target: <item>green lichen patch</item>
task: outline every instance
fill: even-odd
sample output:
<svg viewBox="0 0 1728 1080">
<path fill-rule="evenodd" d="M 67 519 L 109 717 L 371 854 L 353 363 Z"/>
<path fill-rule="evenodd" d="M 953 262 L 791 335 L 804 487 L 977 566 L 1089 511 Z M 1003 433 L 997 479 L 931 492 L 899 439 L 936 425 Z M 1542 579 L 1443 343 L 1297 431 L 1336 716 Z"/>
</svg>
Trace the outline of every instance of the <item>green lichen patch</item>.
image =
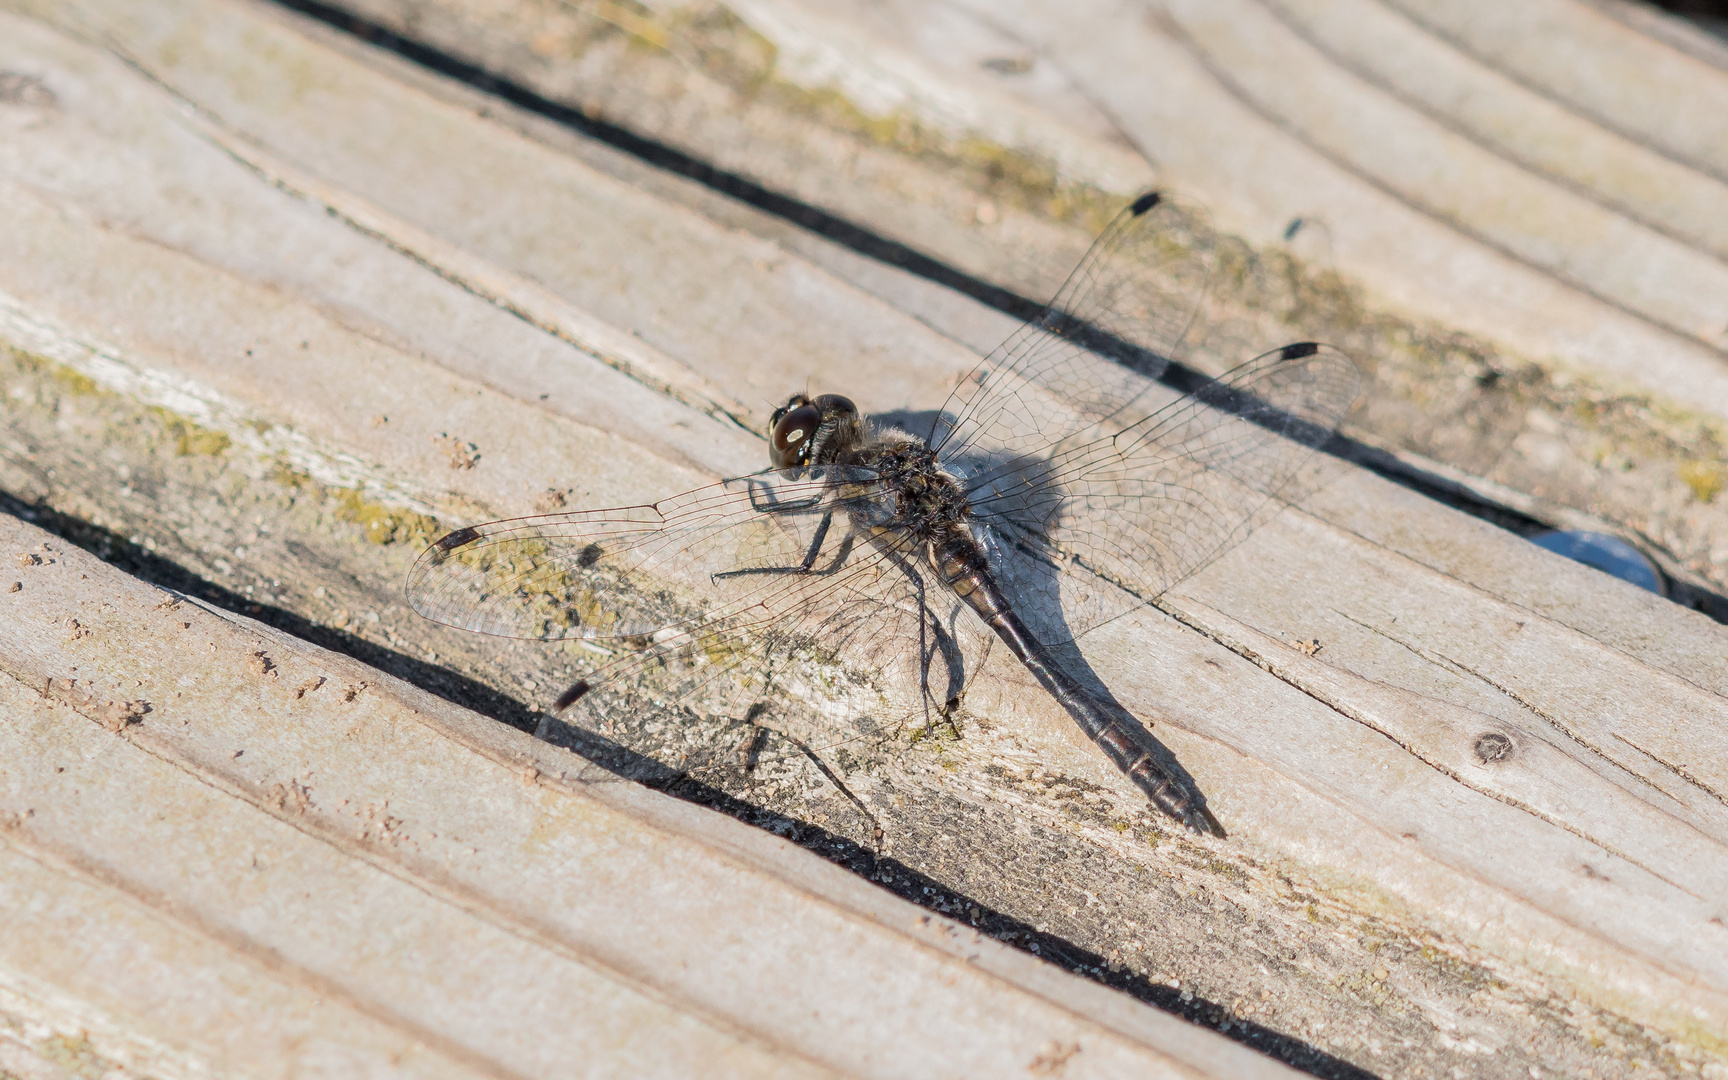
<svg viewBox="0 0 1728 1080">
<path fill-rule="evenodd" d="M 426 546 L 443 531 L 436 518 L 411 511 L 394 508 L 366 499 L 362 493 L 352 488 L 327 488 L 325 493 L 333 502 L 337 519 L 361 526 L 365 538 L 373 544 L 384 545 L 407 543 L 417 546 Z"/>
<path fill-rule="evenodd" d="M 266 474 L 269 479 L 282 486 L 298 492 L 308 488 L 314 483 L 309 473 L 295 467 L 286 461 L 278 458 L 271 466 Z"/>
<path fill-rule="evenodd" d="M 753 90 L 756 97 L 773 97 L 773 103 L 785 111 L 814 119 L 820 124 L 941 169 L 971 189 L 1001 204 L 1095 233 L 1120 209 L 1123 198 L 1089 183 L 1064 176 L 1055 160 L 1045 154 L 996 142 L 975 133 L 956 135 L 932 126 L 905 109 L 882 115 L 866 112 L 835 88 L 807 88 L 770 74 Z"/>
<path fill-rule="evenodd" d="M 165 409 L 154 409 L 161 420 L 165 437 L 174 448 L 175 454 L 180 457 L 203 456 L 214 457 L 224 454 L 232 445 L 232 439 L 226 433 L 204 427 L 184 417 Z"/>
<path fill-rule="evenodd" d="M 69 393 L 80 396 L 94 395 L 101 392 L 101 387 L 94 379 L 65 365 L 53 364 L 51 371 L 52 378 Z"/>
<path fill-rule="evenodd" d="M 79 397 L 97 396 L 104 393 L 100 384 L 90 377 L 70 366 L 10 343 L 0 343 L 0 355 L 4 355 L 16 373 L 41 377 L 48 383 L 42 389 L 57 394 L 64 394 Z"/>
<path fill-rule="evenodd" d="M 109 391 L 91 377 L 70 366 L 8 343 L 0 343 L 0 352 L 10 364 L 12 379 L 8 381 L 7 405 L 13 409 L 35 406 L 63 414 L 70 404 L 66 399 L 86 399 L 75 410 L 86 416 L 101 416 L 118 409 L 126 413 L 125 420 L 114 419 L 121 429 L 143 425 L 144 431 L 153 429 L 158 440 L 173 448 L 176 456 L 217 456 L 226 452 L 233 442 L 227 434 L 204 427 L 167 408 L 141 407 L 120 395 Z"/>
<path fill-rule="evenodd" d="M 581 55 L 610 36 L 622 35 L 635 45 L 671 55 L 688 70 L 705 76 L 735 94 L 740 105 L 765 105 L 782 114 L 813 121 L 820 126 L 937 167 L 996 202 L 1095 232 L 1119 209 L 1121 198 L 1080 179 L 1064 175 L 1050 155 L 1004 144 L 974 132 L 958 132 L 930 123 L 907 108 L 881 112 L 866 110 L 840 90 L 829 86 L 810 87 L 784 76 L 775 44 L 722 4 L 690 4 L 659 11 L 627 1 L 585 4 L 579 13 L 559 20 L 556 40 L 536 39 L 536 53 Z"/>
<path fill-rule="evenodd" d="M 63 1074 L 91 1080 L 100 1080 L 118 1071 L 117 1063 L 106 1058 L 97 1051 L 86 1034 L 74 1036 L 59 1034 L 52 1035 L 37 1045 L 36 1052 L 43 1060 L 59 1067 Z"/>
<path fill-rule="evenodd" d="M 1719 460 L 1682 462 L 1676 469 L 1681 481 L 1686 484 L 1698 502 L 1707 504 L 1712 503 L 1728 481 L 1728 468 Z"/>
</svg>

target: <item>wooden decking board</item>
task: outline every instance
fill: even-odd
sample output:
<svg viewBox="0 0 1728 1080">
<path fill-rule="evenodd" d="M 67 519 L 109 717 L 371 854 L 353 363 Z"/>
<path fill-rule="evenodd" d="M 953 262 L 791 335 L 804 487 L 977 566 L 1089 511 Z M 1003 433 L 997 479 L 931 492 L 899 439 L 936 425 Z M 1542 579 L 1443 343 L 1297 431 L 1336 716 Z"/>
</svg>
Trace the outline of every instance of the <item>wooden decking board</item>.
<svg viewBox="0 0 1728 1080">
<path fill-rule="evenodd" d="M 1405 309 L 1425 309 L 1447 323 L 1508 344 L 1528 356 L 1570 356 L 1625 380 L 1691 401 L 1717 403 L 1728 400 L 1713 357 L 1718 350 L 1686 339 L 1635 314 L 1614 309 L 1528 263 L 1488 246 L 1460 243 L 1456 226 L 1426 215 L 1399 192 L 1364 182 L 1349 159 L 1329 155 L 1298 127 L 1285 128 L 1225 79 L 1237 58 L 1211 55 L 1185 22 L 1172 35 L 1150 30 L 1114 36 L 1094 36 L 1074 29 L 1086 23 L 1030 4 L 1016 24 L 1022 34 L 1045 36 L 1063 65 L 1087 73 L 1087 85 L 1118 108 L 1124 127 L 1186 187 L 1230 190 L 1228 177 L 1265 178 L 1241 193 L 1232 220 L 1251 235 L 1274 236 L 1298 216 L 1322 219 L 1332 238 L 1333 259 L 1354 276 L 1374 281 L 1377 291 Z M 1210 145 L 1198 137 L 1200 127 L 1220 125 L 1249 137 Z"/>
<path fill-rule="evenodd" d="M 823 1061 L 849 1075 L 901 1075 L 926 1069 L 1006 1071 L 1037 1058 L 1045 1040 L 1084 1045 L 1088 1068 L 1102 1075 L 1189 1074 L 1123 1030 L 1143 1034 L 1147 1023 L 1103 1009 L 1102 1024 L 1075 1009 L 1089 991 L 1073 985 L 1049 998 L 1014 979 L 1016 959 L 974 962 L 999 946 L 971 932 L 907 933 L 930 919 L 907 905 L 853 897 L 867 887 L 829 867 L 802 889 L 777 872 L 782 861 L 808 858 L 782 842 L 688 806 L 660 807 L 567 754 L 460 711 L 354 662 L 136 582 L 16 521 L 7 522 L 6 550 L 40 552 L 25 589 L 11 595 L 5 631 L 8 844 L 62 865 L 269 972 L 272 983 L 314 991 L 455 1063 L 491 1075 L 543 1075 L 587 1058 L 601 1071 L 656 1075 L 821 1073 Z M 1198 1055 L 1274 1076 L 1272 1063 L 1201 1046 Z M 116 696 L 149 706 L 126 723 L 108 722 Z M 5 935 L 28 974 L 34 966 L 22 926 Z"/>
<path fill-rule="evenodd" d="M 1675 334 L 1719 347 L 1728 322 L 1718 317 L 1720 287 L 1712 284 L 1728 272 L 1709 216 L 1728 200 L 1728 187 L 1656 156 L 1636 161 L 1637 149 L 1541 98 L 1508 101 L 1516 89 L 1376 4 L 1364 4 L 1355 18 L 1347 8 L 1326 14 L 1295 4 L 1244 2 L 1171 8 L 1177 19 L 1244 95 L 1305 142 L 1429 215 L 1580 290 Z M 1555 140 L 1545 148 L 1538 136 L 1493 130 L 1497 115 L 1508 115 Z M 1689 184 L 1694 200 L 1660 220 L 1661 204 Z M 1437 81 L 1453 74 L 1452 86 L 1429 88 L 1423 77 Z M 1544 125 L 1541 106 L 1555 113 Z M 1536 159 L 1547 148 L 1551 161 Z"/>
<path fill-rule="evenodd" d="M 0 1062 L 19 1076 L 60 1076 L 71 1048 L 139 1075 L 181 1077 L 207 1075 L 210 1065 L 226 1065 L 233 1075 L 247 1075 L 247 1065 L 298 1059 L 309 1075 L 466 1077 L 498 1074 L 442 1055 L 319 986 L 280 978 L 280 966 L 260 961 L 186 925 L 39 846 L 25 843 L 14 833 L 0 851 L 9 928 L 0 938 L 0 1015 L 7 1016 L 7 1032 L 0 1040 Z M 50 707 L 18 698 L 9 690 L 8 719 L 17 720 Z"/>
<path fill-rule="evenodd" d="M 1266 6 L 1336 64 L 1490 152 L 1582 198 L 1719 261 L 1728 251 L 1728 234 L 1714 211 L 1728 196 L 1722 180 L 1691 168 L 1639 137 L 1624 135 L 1572 110 L 1572 105 L 1484 62 L 1463 42 L 1431 34 L 1419 8 L 1407 12 L 1376 2 L 1317 5 L 1304 0 L 1277 0 Z"/>
<path fill-rule="evenodd" d="M 97 507 L 108 526 L 315 627 L 328 626 L 431 686 L 445 670 L 491 687 L 521 723 L 579 666 L 572 654 L 468 640 L 411 618 L 398 593 L 412 540 L 374 546 L 330 510 L 346 487 L 383 512 L 433 512 L 447 525 L 531 510 L 551 487 L 574 505 L 643 502 L 758 463 L 762 441 L 749 430 L 790 389 L 841 390 L 872 410 L 935 408 L 971 358 L 954 327 L 997 320 L 900 277 L 867 288 L 763 237 L 710 221 L 691 203 L 643 192 L 298 32 L 274 9 L 215 0 L 150 13 L 88 5 L 199 112 L 107 54 L 30 17 L 4 17 L 48 68 L 61 101 L 0 186 L 0 330 L 23 360 L 4 468 L 48 503 Z M 1233 833 L 1220 844 L 1173 834 L 1021 672 L 1001 667 L 971 695 L 963 739 L 918 746 L 844 778 L 867 818 L 807 764 L 712 779 L 738 810 L 1023 946 L 1089 953 L 1138 996 L 1206 1017 L 1313 1069 L 1451 1067 L 1487 1047 L 1494 1069 L 1613 1067 L 1640 1055 L 1676 1073 L 1718 1054 L 1728 1006 L 1720 869 L 1727 829 L 1723 628 L 1334 462 L 1323 489 L 1145 612 L 1088 635 L 1086 657 L 1124 704 L 1153 723 Z M 499 1032 L 455 1024 L 368 941 L 501 941 L 532 986 L 578 985 L 583 956 L 622 979 L 576 989 L 714 1043 L 748 1067 L 891 1068 L 872 1030 L 916 1031 L 964 1062 L 1006 1018 L 1035 1015 L 1058 1049 L 1078 1038 L 1100 1070 L 1133 1061 L 1214 1074 L 1265 1062 L 939 918 L 926 922 L 896 899 L 775 839 L 611 779 L 567 754 L 283 634 L 193 609 L 232 649 L 190 655 L 147 627 L 167 613 L 102 611 L 104 591 L 151 592 L 86 559 L 86 578 L 44 595 L 34 566 L 16 571 L 37 630 L 0 629 L 0 663 L 33 691 L 89 647 L 99 698 L 187 663 L 210 697 L 177 728 L 166 707 L 113 734 L 82 718 L 77 729 L 127 800 L 141 777 L 206 801 L 208 821 L 265 829 L 335 860 L 314 871 L 425 919 L 390 930 L 354 915 L 356 1002 L 399 1007 L 454 1041 L 438 1061 L 546 1071 L 545 1001 L 508 1006 Z M 154 833 L 147 815 L 107 828 L 40 769 L 21 769 L 12 790 L 47 793 L 18 836 L 75 847 L 79 820 L 102 859 L 134 858 L 158 895 L 185 885 L 142 853 L 226 832 L 192 818 Z M 468 835 L 478 863 L 339 838 L 341 814 L 304 824 L 292 785 L 338 784 L 350 803 Z M 775 997 L 779 981 L 817 987 L 838 968 L 881 995 L 824 1008 L 831 1030 Z M 335 945 L 302 945 L 275 924 L 254 936 L 306 968 L 351 979 Z M 303 704 L 339 683 L 390 699 L 363 724 Z M 612 833 L 647 822 L 666 858 L 647 875 L 685 883 L 656 892 Z M 153 433 L 179 415 L 228 438 L 215 453 L 179 455 Z M 942 1009 L 909 1010 L 892 987 L 956 977 Z M 1488 730 L 1512 740 L 1513 756 L 1491 767 L 1474 755 Z M 217 892 L 184 894 L 202 918 L 235 919 Z M 287 702 L 299 666 L 341 676 Z M 202 483 L 223 504 L 206 529 L 190 494 Z M 65 716 L 18 689 L 18 714 Z M 736 926 L 758 952 L 712 950 Z M 762 889 L 732 920 L 714 901 Z M 903 313 L 941 304 L 943 333 Z M 341 86 L 366 108 L 342 111 L 327 89 Z M 316 910 L 283 891 L 281 917 Z M 676 910 L 689 937 L 659 930 Z M 41 541 L 14 521 L 20 552 Z M 700 949 L 707 975 L 681 970 Z"/>
<path fill-rule="evenodd" d="M 1529 353 L 1538 366 L 1483 339 L 1463 341 L 1454 331 L 1363 308 L 1364 298 L 1345 296 L 1319 267 L 1337 264 L 1327 218 L 1310 208 L 1296 240 L 1246 252 L 1253 268 L 1246 281 L 1235 281 L 1229 321 L 1242 321 L 1243 307 L 1281 316 L 1229 337 L 1226 362 L 1295 324 L 1303 335 L 1346 345 L 1383 368 L 1356 418 L 1383 444 L 1418 446 L 1427 455 L 1540 496 L 1555 512 L 1538 517 L 1562 528 L 1569 508 L 1588 507 L 1686 582 L 1721 592 L 1721 519 L 1706 496 L 1687 493 L 1689 482 L 1709 482 L 1712 448 L 1725 442 L 1693 400 L 1641 393 L 1627 384 L 1574 368 L 1583 358 L 1550 341 Z M 574 66 L 554 53 L 541 56 L 543 32 L 532 4 L 513 3 L 480 13 L 427 0 L 380 0 L 355 6 L 384 28 L 404 25 L 417 57 L 428 49 L 423 38 L 454 43 L 445 54 L 455 64 L 478 58 L 488 74 L 545 96 L 546 107 L 596 109 L 644 125 L 674 149 L 692 147 L 773 191 L 795 190 L 818 215 L 835 208 L 886 237 L 911 241 L 913 254 L 930 250 L 989 282 L 1002 281 L 1030 296 L 1047 295 L 1088 238 L 1070 223 L 1060 226 L 1016 208 L 1014 190 L 994 201 L 967 190 L 951 191 L 953 179 L 916 158 L 862 163 L 882 149 L 871 144 L 836 149 L 834 133 L 799 113 L 781 115 L 748 92 L 728 105 L 686 65 L 670 86 L 649 60 L 632 60 L 600 77 L 593 62 Z M 937 33 L 890 43 L 879 35 L 870 48 L 913 48 L 933 102 L 977 81 L 961 60 L 1001 34 L 982 16 L 945 6 Z M 718 211 L 714 202 L 625 166 L 597 146 L 584 150 L 543 118 L 506 112 L 501 117 L 540 138 L 671 198 L 787 244 L 784 228 L 765 227 L 759 216 Z M 809 41 L 819 28 L 918 18 L 917 12 L 876 5 L 865 12 L 841 1 L 811 22 L 782 4 L 761 0 L 749 12 L 771 9 L 774 34 L 792 28 L 786 47 L 829 49 L 833 42 Z M 423 72 L 325 31 L 323 38 L 423 88 L 500 116 L 482 95 L 429 82 Z M 1218 133 L 1254 144 L 1258 129 L 1219 121 L 1179 128 L 1203 146 Z M 631 90 L 641 81 L 647 95 L 679 100 L 677 124 L 662 132 L 664 116 L 638 109 Z M 994 89 L 1027 94 L 1047 83 L 1055 67 L 1039 60 L 1030 83 L 999 77 Z M 857 260 L 817 259 L 874 292 L 880 275 L 857 272 Z M 1314 263 L 1293 283 L 1281 261 L 1285 248 Z M 1573 322 L 1600 330 L 1614 322 L 1607 306 Z M 1616 469 L 1605 469 L 1600 438 L 1618 443 Z M 1408 248 L 1395 216 L 1376 219 L 1391 231 L 1400 251 Z M 1666 344 L 1634 347 L 1634 359 L 1671 354 Z M 974 212 L 1007 215 L 999 226 L 986 227 L 970 220 Z M 1103 175 L 1080 171 L 1062 183 L 1104 183 Z M 1232 185 L 1212 199 L 1221 210 L 1239 197 Z M 1518 320 L 1540 315 L 1542 303 L 1517 305 Z M 1082 122 L 1067 129 L 1077 145 L 1092 138 Z M 1503 298 L 1497 294 L 1465 315 L 1484 316 Z M 963 224 L 942 217 L 957 208 L 922 205 L 958 201 Z M 1401 301 L 1421 309 L 1432 297 L 1421 290 Z M 902 77 L 919 66 L 900 55 L 894 68 Z M 1208 95 L 1176 95 L 1170 99 L 1204 104 Z M 1613 133 L 1592 128 L 1591 146 Z M 808 255 L 814 246 L 793 241 L 790 246 Z M 915 113 L 921 100 L 915 93 L 906 103 Z M 1469 389 L 1485 372 L 1494 380 Z M 1141 103 L 1123 103 L 1127 116 Z"/>
<path fill-rule="evenodd" d="M 1507 9 L 1477 0 L 1435 8 L 1420 8 L 1400 0 L 1388 4 L 1461 50 L 1515 77 L 1533 90 L 1568 104 L 1580 114 L 1721 180 L 1728 180 L 1728 152 L 1724 152 L 1722 103 L 1728 102 L 1728 72 L 1721 44 L 1696 29 L 1638 5 L 1575 3 L 1547 0 Z M 1552 52 L 1513 49 L 1508 43 L 1535 34 L 1555 43 Z M 1644 32 L 1625 33 L 1628 25 Z"/>
</svg>

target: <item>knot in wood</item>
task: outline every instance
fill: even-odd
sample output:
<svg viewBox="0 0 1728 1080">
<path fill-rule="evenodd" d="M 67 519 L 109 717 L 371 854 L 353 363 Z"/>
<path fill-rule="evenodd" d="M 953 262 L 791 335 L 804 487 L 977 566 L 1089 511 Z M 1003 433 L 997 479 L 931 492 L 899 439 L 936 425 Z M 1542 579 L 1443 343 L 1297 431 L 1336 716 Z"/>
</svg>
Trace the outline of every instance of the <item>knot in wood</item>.
<svg viewBox="0 0 1728 1080">
<path fill-rule="evenodd" d="M 1487 732 L 1478 736 L 1473 745 L 1474 752 L 1480 762 L 1486 765 L 1502 762 L 1509 759 L 1514 751 L 1514 744 L 1507 735 L 1497 732 Z"/>
</svg>

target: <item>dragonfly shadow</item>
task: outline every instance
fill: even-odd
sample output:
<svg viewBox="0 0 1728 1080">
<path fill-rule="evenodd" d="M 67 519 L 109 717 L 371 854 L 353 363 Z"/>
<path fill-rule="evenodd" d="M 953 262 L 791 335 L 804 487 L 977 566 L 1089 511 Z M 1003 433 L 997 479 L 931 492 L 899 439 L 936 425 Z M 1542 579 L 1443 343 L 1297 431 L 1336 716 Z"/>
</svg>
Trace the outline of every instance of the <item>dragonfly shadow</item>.
<svg viewBox="0 0 1728 1080">
<path fill-rule="evenodd" d="M 880 428 L 895 428 L 906 432 L 934 445 L 938 438 L 945 436 L 954 429 L 954 417 L 941 410 L 891 410 L 872 414 L 867 419 Z"/>
</svg>

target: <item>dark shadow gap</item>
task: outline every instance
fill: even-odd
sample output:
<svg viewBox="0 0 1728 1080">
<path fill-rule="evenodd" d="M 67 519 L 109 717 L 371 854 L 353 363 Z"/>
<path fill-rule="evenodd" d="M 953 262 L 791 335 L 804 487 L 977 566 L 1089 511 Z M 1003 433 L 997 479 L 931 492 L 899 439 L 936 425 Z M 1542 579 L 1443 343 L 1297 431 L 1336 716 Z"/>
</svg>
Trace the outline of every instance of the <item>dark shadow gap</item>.
<svg viewBox="0 0 1728 1080">
<path fill-rule="evenodd" d="M 1044 314 L 1047 305 L 966 273 L 912 247 L 654 139 L 639 134 L 574 105 L 553 100 L 517 82 L 449 52 L 392 30 L 379 23 L 320 0 L 272 0 L 272 2 L 550 121 L 804 229 L 856 253 L 953 290 L 1015 318 L 1030 322 Z M 1335 434 L 1319 447 L 1321 452 L 1346 460 L 1397 484 L 1526 537 L 1554 526 L 1488 501 L 1402 463 L 1376 448 Z M 1670 577 L 1669 599 L 1728 624 L 1728 597 Z M 1186 393 L 1208 381 L 1208 377 L 1175 361 L 1157 360 L 1156 381 Z M 1144 358 L 1144 351 L 1113 339 L 1104 354 Z M 1700 11 L 1728 6 L 1728 0 L 1672 0 Z M 1100 333 L 1083 327 L 1083 337 Z M 1624 537 L 1638 546 L 1638 537 Z"/>
<path fill-rule="evenodd" d="M 1214 1030 L 1241 1044 L 1312 1076 L 1340 1080 L 1375 1080 L 1376 1075 L 1288 1034 L 1232 1015 L 1226 1006 L 1180 989 L 1152 981 L 1056 935 L 1044 932 L 949 888 L 893 858 L 882 858 L 855 842 L 812 825 L 742 801 L 686 778 L 661 789 L 781 836 L 916 905 L 976 929 L 981 934 L 1098 984 L 1114 989 L 1162 1011 Z"/>
<path fill-rule="evenodd" d="M 713 165 L 655 139 L 645 137 L 574 106 L 548 98 L 516 82 L 438 48 L 404 36 L 373 21 L 318 0 L 273 0 L 273 2 L 393 53 L 417 65 L 491 95 L 671 173 L 682 176 L 863 255 L 947 287 L 1026 321 L 1038 316 L 1046 306 L 969 275 L 912 248 L 731 171 Z"/>
<path fill-rule="evenodd" d="M 1702 24 L 1707 31 L 1718 34 L 1728 33 L 1728 0 L 1649 0 L 1653 5 L 1681 18 Z"/>
<path fill-rule="evenodd" d="M 1043 932 L 951 889 L 892 858 L 879 858 L 871 849 L 819 827 L 735 797 L 590 732 L 573 729 L 572 749 L 620 774 L 648 779 L 644 785 L 779 835 L 918 906 L 974 927 L 982 934 L 1092 981 L 1125 993 L 1160 1010 L 1221 1032 L 1235 1041 L 1324 1080 L 1377 1080 L 1371 1073 L 1292 1036 L 1231 1015 L 1225 1005 L 1150 981 L 1058 936 Z M 39 503 L 32 504 L 0 489 L 0 512 L 25 520 L 142 581 L 262 622 L 284 633 L 367 664 L 460 706 L 525 732 L 534 733 L 542 711 L 484 684 L 427 662 L 222 587 L 108 529 Z"/>
<path fill-rule="evenodd" d="M 252 619 L 317 646 L 347 656 L 481 714 L 533 734 L 541 712 L 475 680 L 273 605 L 257 603 L 250 597 L 211 582 L 175 562 L 131 542 L 127 537 L 40 503 L 30 503 L 0 489 L 0 513 L 13 515 L 57 536 L 142 581 Z"/>
</svg>

